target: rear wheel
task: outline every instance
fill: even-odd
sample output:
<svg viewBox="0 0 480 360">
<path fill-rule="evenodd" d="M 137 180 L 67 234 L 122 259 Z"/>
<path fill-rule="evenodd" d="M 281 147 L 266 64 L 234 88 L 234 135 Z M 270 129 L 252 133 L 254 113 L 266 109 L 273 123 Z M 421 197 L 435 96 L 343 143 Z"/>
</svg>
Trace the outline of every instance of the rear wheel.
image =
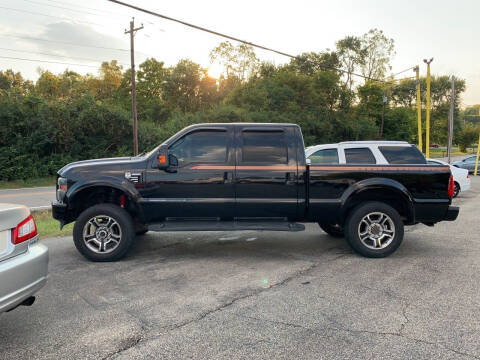
<svg viewBox="0 0 480 360">
<path fill-rule="evenodd" d="M 345 236 L 347 241 L 356 252 L 366 257 L 376 258 L 385 257 L 393 253 L 400 245 L 403 239 L 404 233 L 404 227 L 402 219 L 396 210 L 387 204 L 379 202 L 368 202 L 358 206 L 352 210 L 346 221 L 345 228 Z"/>
<path fill-rule="evenodd" d="M 131 247 L 135 237 L 135 225 L 130 215 L 125 209 L 113 204 L 100 204 L 91 207 L 82 212 L 75 223 L 73 231 L 73 237 L 74 243 L 78 251 L 89 260 L 96 261 L 114 261 L 123 257 Z"/>
<path fill-rule="evenodd" d="M 453 196 L 454 198 L 457 197 L 461 190 L 460 186 L 456 181 L 454 184 L 454 192 Z"/>
<path fill-rule="evenodd" d="M 344 236 L 344 231 L 343 227 L 337 224 L 331 224 L 319 223 L 320 228 L 328 234 L 336 238 L 343 238 Z"/>
</svg>

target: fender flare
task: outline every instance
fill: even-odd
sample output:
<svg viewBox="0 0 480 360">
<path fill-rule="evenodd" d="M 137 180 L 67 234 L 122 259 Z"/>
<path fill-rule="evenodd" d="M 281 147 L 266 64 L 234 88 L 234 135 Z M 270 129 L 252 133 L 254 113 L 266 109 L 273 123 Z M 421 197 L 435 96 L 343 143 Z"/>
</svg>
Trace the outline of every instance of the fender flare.
<svg viewBox="0 0 480 360">
<path fill-rule="evenodd" d="M 345 219 L 346 213 L 349 203 L 353 197 L 366 191 L 379 189 L 384 190 L 389 190 L 397 194 L 401 197 L 402 202 L 406 204 L 408 213 L 407 216 L 407 223 L 415 223 L 415 211 L 413 198 L 407 188 L 399 182 L 388 178 L 370 178 L 368 179 L 362 180 L 351 185 L 342 195 L 340 200 L 341 204 L 340 209 L 340 218 Z"/>
<path fill-rule="evenodd" d="M 84 190 L 91 188 L 104 187 L 113 188 L 118 190 L 124 193 L 132 200 L 137 211 L 139 216 L 143 219 L 143 212 L 138 200 L 142 197 L 139 191 L 135 188 L 134 184 L 126 180 L 119 179 L 115 177 L 104 177 L 100 180 L 96 180 L 81 182 L 76 182 L 72 187 L 67 190 L 66 199 L 69 206 L 78 194 Z"/>
</svg>

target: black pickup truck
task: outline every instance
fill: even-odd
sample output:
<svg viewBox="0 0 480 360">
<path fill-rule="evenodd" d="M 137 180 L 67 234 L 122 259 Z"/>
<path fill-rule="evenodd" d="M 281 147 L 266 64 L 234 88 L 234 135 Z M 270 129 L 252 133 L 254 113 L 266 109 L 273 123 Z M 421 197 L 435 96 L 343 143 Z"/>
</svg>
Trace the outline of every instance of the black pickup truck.
<svg viewBox="0 0 480 360">
<path fill-rule="evenodd" d="M 134 157 L 89 160 L 69 164 L 58 171 L 57 200 L 52 205 L 53 215 L 62 225 L 75 221 L 73 237 L 77 249 L 87 258 L 94 261 L 113 261 L 125 256 L 136 235 L 149 231 L 176 231 L 261 230 L 302 231 L 306 222 L 319 223 L 322 229 L 333 236 L 344 236 L 354 250 L 367 257 L 384 257 L 394 252 L 402 242 L 405 226 L 420 223 L 431 225 L 443 220 L 456 220 L 459 209 L 451 205 L 453 182 L 449 168 L 445 166 L 427 165 L 426 161 L 419 164 L 391 165 L 352 164 L 346 165 L 309 165 L 306 161 L 302 134 L 299 126 L 292 124 L 231 123 L 227 124 L 200 124 L 187 127 L 147 154 Z"/>
</svg>

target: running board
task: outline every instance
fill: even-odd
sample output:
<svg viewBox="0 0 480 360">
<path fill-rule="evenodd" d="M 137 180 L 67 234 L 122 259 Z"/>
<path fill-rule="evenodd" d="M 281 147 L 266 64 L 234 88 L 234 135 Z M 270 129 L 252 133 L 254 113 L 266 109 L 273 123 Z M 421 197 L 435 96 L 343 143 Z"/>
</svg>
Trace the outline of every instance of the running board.
<svg viewBox="0 0 480 360">
<path fill-rule="evenodd" d="M 305 230 L 305 226 L 299 223 L 283 221 L 264 221 L 260 222 L 248 221 L 180 221 L 167 221 L 159 223 L 153 223 L 148 226 L 149 231 L 163 232 L 178 231 L 233 231 L 246 230 L 269 231 L 293 231 L 293 232 Z"/>
</svg>

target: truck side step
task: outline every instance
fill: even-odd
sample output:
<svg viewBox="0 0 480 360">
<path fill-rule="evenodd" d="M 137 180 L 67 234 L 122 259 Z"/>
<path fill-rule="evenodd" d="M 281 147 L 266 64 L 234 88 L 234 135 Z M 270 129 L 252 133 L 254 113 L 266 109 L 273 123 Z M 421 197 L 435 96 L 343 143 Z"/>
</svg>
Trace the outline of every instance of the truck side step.
<svg viewBox="0 0 480 360">
<path fill-rule="evenodd" d="M 187 220 L 171 220 L 158 223 L 153 223 L 148 226 L 149 231 L 163 232 L 178 231 L 232 231 L 247 230 L 270 231 L 293 231 L 293 232 L 305 230 L 305 226 L 299 223 L 284 221 L 263 221 L 259 222 L 251 221 L 233 221 Z"/>
</svg>

